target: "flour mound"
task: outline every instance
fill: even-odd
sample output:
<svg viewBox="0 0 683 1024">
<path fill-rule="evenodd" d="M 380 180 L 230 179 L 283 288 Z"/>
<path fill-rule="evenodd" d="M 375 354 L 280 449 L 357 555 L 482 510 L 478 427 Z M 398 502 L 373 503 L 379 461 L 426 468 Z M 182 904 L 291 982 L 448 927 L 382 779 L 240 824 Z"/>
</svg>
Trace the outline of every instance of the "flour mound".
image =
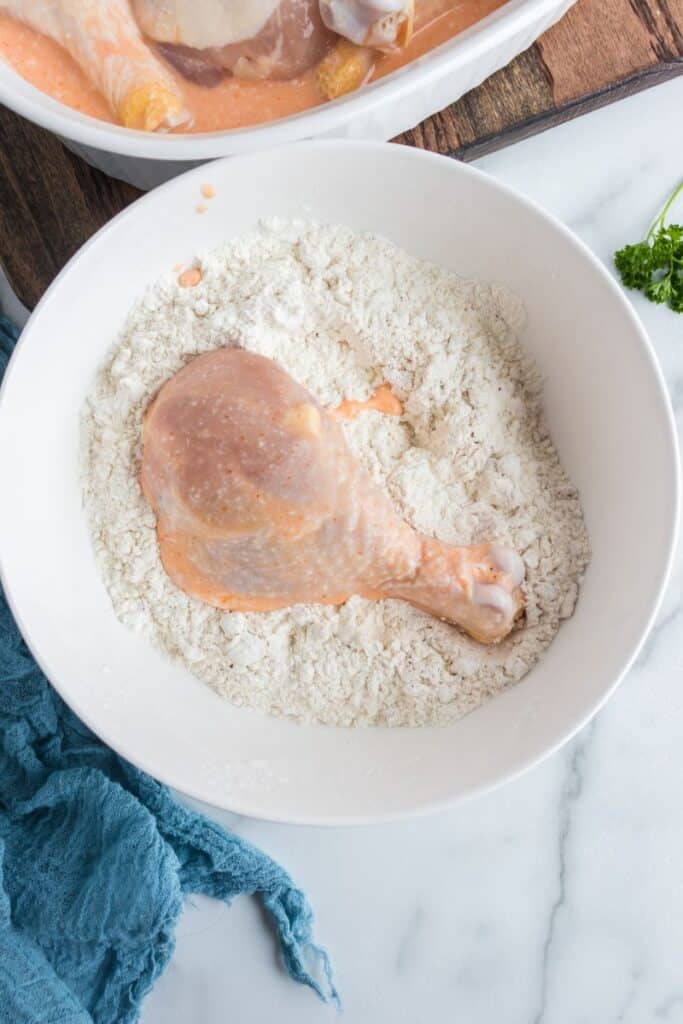
<svg viewBox="0 0 683 1024">
<path fill-rule="evenodd" d="M 542 417 L 540 379 L 515 338 L 524 320 L 520 302 L 503 288 L 469 282 L 406 254 L 384 239 L 336 226 L 271 221 L 252 234 L 196 258 L 203 277 L 195 288 L 181 288 L 174 273 L 162 277 L 137 303 L 86 400 L 82 421 L 84 498 L 97 561 L 118 617 L 237 705 L 277 715 L 344 726 L 441 724 L 460 718 L 524 676 L 546 649 L 564 619 L 571 615 L 590 552 L 578 495 L 561 467 Z M 193 356 L 225 345 L 240 345 L 277 361 L 324 404 L 334 406 L 346 397 L 366 399 L 377 385 L 388 382 L 406 406 L 401 419 L 368 410 L 344 425 L 349 444 L 407 521 L 428 535 L 460 545 L 494 539 L 518 549 L 527 568 L 526 618 L 501 645 L 485 648 L 448 625 L 402 602 L 352 599 L 339 608 L 305 605 L 270 613 L 223 613 L 185 595 L 168 580 L 160 563 L 153 516 L 138 483 L 143 412 L 155 391 Z"/>
</svg>

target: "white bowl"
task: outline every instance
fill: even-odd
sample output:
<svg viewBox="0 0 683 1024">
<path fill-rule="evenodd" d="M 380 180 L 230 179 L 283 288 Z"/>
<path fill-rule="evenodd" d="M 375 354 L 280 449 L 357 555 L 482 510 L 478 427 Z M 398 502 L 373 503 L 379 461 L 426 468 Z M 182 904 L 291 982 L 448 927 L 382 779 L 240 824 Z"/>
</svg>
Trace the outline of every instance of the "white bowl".
<svg viewBox="0 0 683 1024">
<path fill-rule="evenodd" d="M 98 734 L 128 759 L 186 793 L 223 808 L 278 821 L 338 824 L 391 818 L 441 807 L 507 780 L 562 744 L 598 710 L 633 660 L 654 618 L 669 569 L 677 521 L 678 463 L 672 412 L 651 346 L 631 307 L 603 267 L 567 229 L 536 207 L 486 176 L 451 160 L 408 148 L 369 143 L 315 142 L 224 161 L 176 179 L 140 200 L 111 222 L 76 255 L 49 289 L 24 330 L 0 396 L 0 567 L 13 611 L 34 654 L 63 697 Z M 85 393 L 137 294 L 170 266 L 249 229 L 264 215 L 305 216 L 380 232 L 411 252 L 474 278 L 502 281 L 524 297 L 529 316 L 524 341 L 546 376 L 545 399 L 551 430 L 566 468 L 581 492 L 594 552 L 576 610 L 535 669 L 519 684 L 458 723 L 445 728 L 352 730 L 301 725 L 234 708 L 117 622 L 95 566 L 82 507 L 77 464 L 79 413 Z M 209 178 L 218 192 L 205 216 L 194 213 L 200 183 Z"/>
<path fill-rule="evenodd" d="M 570 7 L 574 0 L 508 0 L 503 7 L 440 47 L 393 74 L 346 97 L 306 112 L 247 129 L 192 135 L 161 135 L 129 130 L 91 118 L 65 106 L 36 89 L 0 60 L 0 102 L 62 137 L 66 144 L 94 166 L 147 190 L 199 162 L 222 156 L 244 153 L 302 139 L 338 137 L 387 141 L 453 102 L 523 51 Z"/>
</svg>

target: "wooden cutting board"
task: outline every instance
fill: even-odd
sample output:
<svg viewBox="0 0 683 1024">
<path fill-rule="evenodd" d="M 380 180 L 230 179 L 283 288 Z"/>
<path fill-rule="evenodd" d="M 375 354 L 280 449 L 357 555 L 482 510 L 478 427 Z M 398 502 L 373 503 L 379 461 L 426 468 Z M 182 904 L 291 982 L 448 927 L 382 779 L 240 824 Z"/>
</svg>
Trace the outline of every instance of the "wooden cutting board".
<svg viewBox="0 0 683 1024">
<path fill-rule="evenodd" d="M 565 17 L 526 52 L 458 102 L 395 140 L 463 159 L 474 158 L 683 72 L 683 0 L 580 0 Z M 95 171 L 65 149 L 56 138 L 0 107 L 0 261 L 19 298 L 31 309 L 66 261 L 87 238 L 138 195 L 137 190 Z M 683 111 L 679 123 L 672 124 L 672 131 L 681 131 Z"/>
<path fill-rule="evenodd" d="M 522 55 L 459 101 L 396 140 L 467 160 L 472 159 L 683 73 L 683 0 L 580 0 L 567 14 Z"/>
</svg>

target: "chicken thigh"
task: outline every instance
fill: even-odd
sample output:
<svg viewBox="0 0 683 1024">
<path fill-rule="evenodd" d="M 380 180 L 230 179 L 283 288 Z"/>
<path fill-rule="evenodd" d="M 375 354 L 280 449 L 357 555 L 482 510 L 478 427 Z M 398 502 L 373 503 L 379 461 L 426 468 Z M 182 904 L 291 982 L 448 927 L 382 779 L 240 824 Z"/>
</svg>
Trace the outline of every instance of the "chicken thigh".
<svg viewBox="0 0 683 1024">
<path fill-rule="evenodd" d="M 522 609 L 523 562 L 512 550 L 493 543 L 459 548 L 421 535 L 399 518 L 389 500 L 351 453 L 338 422 L 275 362 L 241 349 L 225 348 L 195 358 L 162 387 L 148 409 L 144 423 L 141 486 L 156 515 L 161 558 L 167 574 L 185 592 L 222 609 L 263 612 L 304 602 L 338 604 L 357 594 L 369 599 L 397 598 L 409 602 L 442 619 L 458 625 L 480 642 L 497 642 L 507 635 Z"/>
<path fill-rule="evenodd" d="M 323 23 L 317 0 L 133 0 L 133 7 L 139 24 L 146 37 L 157 45 L 163 54 L 183 76 L 202 84 L 211 84 L 211 73 L 228 71 L 240 78 L 291 79 L 318 63 L 330 47 L 334 36 Z"/>
</svg>

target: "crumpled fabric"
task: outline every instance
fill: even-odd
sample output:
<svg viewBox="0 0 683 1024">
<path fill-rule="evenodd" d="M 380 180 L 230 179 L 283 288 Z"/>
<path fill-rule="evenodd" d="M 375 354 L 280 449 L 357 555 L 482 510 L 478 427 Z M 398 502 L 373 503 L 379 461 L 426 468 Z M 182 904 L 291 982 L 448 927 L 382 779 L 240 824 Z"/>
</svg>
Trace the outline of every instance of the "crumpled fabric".
<svg viewBox="0 0 683 1024">
<path fill-rule="evenodd" d="M 48 683 L 23 641 L 0 588 L 0 1024 L 131 1024 L 138 1019 L 142 1001 L 173 954 L 175 926 L 187 894 L 202 893 L 227 902 L 240 893 L 256 894 L 268 909 L 279 938 L 285 967 L 293 979 L 311 987 L 323 999 L 338 1002 L 326 953 L 312 943 L 312 913 L 305 897 L 281 867 L 250 844 L 176 802 L 168 789 L 109 750 L 69 709 Z M 0 378 L 19 332 L 0 315 Z"/>
</svg>

